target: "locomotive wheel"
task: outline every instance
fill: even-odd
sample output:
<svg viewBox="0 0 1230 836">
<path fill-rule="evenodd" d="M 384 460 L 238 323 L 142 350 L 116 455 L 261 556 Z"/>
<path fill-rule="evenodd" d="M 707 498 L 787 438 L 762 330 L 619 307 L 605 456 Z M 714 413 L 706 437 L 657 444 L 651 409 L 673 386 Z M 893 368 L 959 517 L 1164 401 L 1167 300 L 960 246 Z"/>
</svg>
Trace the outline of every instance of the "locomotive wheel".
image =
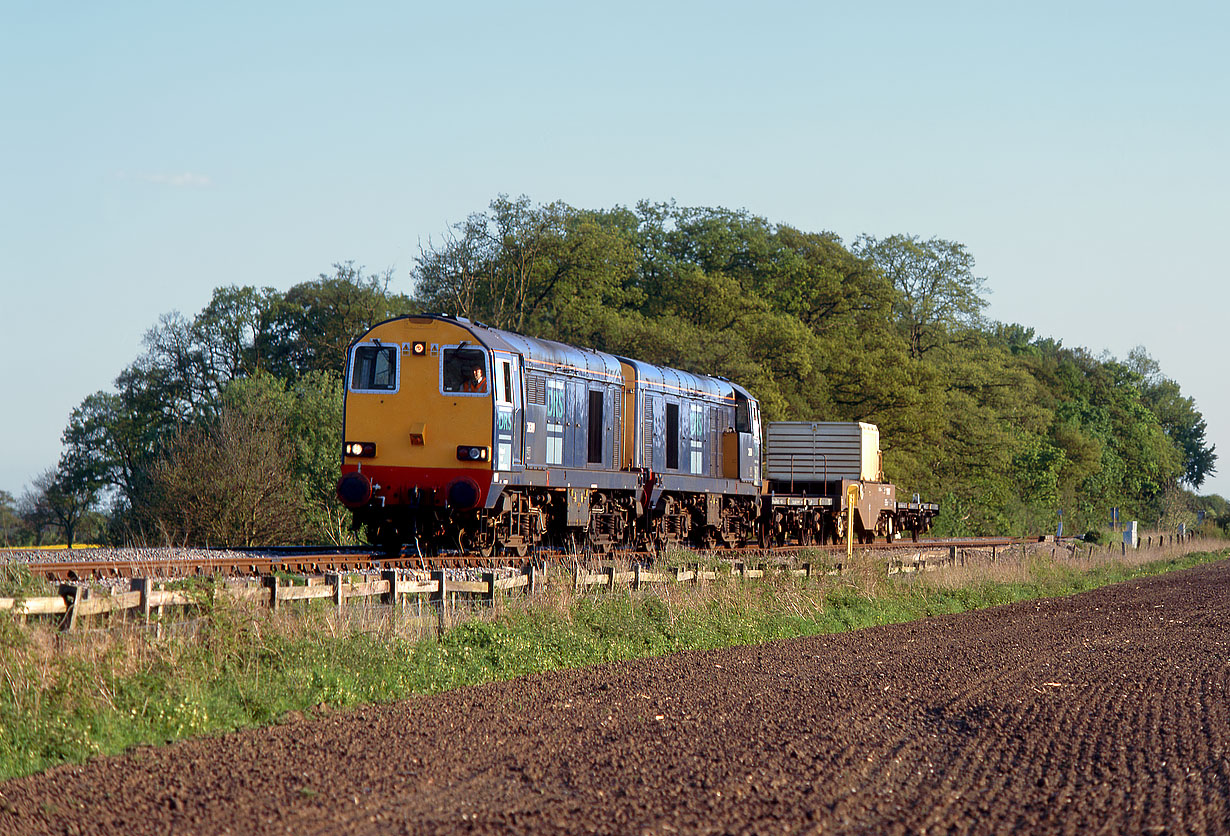
<svg viewBox="0 0 1230 836">
<path fill-rule="evenodd" d="M 462 552 L 472 552 L 483 558 L 490 558 L 494 553 L 497 544 L 496 539 L 496 528 L 489 520 L 483 519 L 478 522 L 477 529 L 464 538 Z"/>
</svg>

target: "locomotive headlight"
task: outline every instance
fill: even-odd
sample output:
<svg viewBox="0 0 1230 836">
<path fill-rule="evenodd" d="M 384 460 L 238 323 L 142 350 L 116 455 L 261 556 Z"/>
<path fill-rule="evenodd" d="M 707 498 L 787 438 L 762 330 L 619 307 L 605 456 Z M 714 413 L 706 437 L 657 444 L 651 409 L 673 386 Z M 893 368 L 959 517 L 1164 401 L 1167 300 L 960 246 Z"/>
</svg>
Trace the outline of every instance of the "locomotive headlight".
<svg viewBox="0 0 1230 836">
<path fill-rule="evenodd" d="M 369 442 L 344 442 L 344 451 L 345 455 L 355 457 L 365 457 L 370 458 L 375 456 L 376 448 L 375 443 Z"/>
<path fill-rule="evenodd" d="M 489 448 L 485 447 L 461 445 L 457 449 L 457 458 L 462 461 L 488 461 L 490 454 Z"/>
<path fill-rule="evenodd" d="M 426 343 L 423 341 L 415 341 L 412 345 L 412 354 L 415 356 L 424 356 L 426 353 Z"/>
</svg>

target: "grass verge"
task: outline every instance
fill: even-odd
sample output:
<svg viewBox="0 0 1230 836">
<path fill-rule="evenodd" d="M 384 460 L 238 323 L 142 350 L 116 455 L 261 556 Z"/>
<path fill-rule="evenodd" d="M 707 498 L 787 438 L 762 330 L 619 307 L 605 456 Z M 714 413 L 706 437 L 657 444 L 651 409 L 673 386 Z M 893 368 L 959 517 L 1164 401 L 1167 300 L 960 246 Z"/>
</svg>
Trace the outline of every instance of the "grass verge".
<svg viewBox="0 0 1230 836">
<path fill-rule="evenodd" d="M 65 635 L 44 627 L 26 627 L 0 615 L 0 778 L 9 778 L 145 744 L 275 722 L 289 712 L 381 702 L 531 673 L 694 649 L 705 649 L 863 628 L 1035 598 L 1071 594 L 1125 580 L 1186 568 L 1226 557 L 1229 551 L 1176 555 L 1144 563 L 1114 561 L 1098 564 L 1047 557 L 971 568 L 955 567 L 908 580 L 889 580 L 871 562 L 859 563 L 840 576 L 809 580 L 776 575 L 754 583 L 724 579 L 707 586 L 671 586 L 638 592 L 578 595 L 561 581 L 533 600 L 508 599 L 499 609 L 476 614 L 449 630 L 441 642 L 423 634 L 421 623 L 376 607 L 352 606 L 341 614 L 322 603 L 273 613 L 203 596 L 203 610 L 194 620 L 168 626 L 161 637 L 132 625 Z"/>
</svg>

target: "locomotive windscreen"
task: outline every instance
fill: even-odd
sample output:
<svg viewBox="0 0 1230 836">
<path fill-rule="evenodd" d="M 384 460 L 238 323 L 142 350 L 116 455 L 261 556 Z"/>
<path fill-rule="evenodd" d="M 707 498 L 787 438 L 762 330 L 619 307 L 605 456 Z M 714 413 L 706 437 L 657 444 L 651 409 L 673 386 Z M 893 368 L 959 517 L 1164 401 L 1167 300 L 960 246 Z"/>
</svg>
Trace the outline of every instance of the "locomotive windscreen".
<svg viewBox="0 0 1230 836">
<path fill-rule="evenodd" d="M 464 348 L 445 348 L 443 352 L 442 375 L 443 392 L 487 393 L 486 352 L 480 349 Z"/>
<path fill-rule="evenodd" d="M 397 368 L 398 350 L 396 346 L 358 346 L 355 350 L 353 357 L 350 389 L 362 391 L 367 390 L 392 391 L 397 389 Z"/>
</svg>

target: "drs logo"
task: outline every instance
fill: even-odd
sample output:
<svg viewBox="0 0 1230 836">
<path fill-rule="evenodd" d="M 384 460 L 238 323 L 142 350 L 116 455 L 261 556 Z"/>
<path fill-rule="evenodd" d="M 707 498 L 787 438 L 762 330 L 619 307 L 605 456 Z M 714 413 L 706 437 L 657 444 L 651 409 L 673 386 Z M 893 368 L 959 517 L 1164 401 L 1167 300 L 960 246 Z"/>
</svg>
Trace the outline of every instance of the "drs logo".
<svg viewBox="0 0 1230 836">
<path fill-rule="evenodd" d="M 565 395 L 562 385 L 557 388 L 554 386 L 550 386 L 547 393 L 547 416 L 549 421 L 558 423 L 563 421 L 565 412 Z"/>
<path fill-rule="evenodd" d="M 497 415 L 497 431 L 506 434 L 511 434 L 513 430 L 513 414 L 511 409 L 500 409 Z"/>
</svg>

